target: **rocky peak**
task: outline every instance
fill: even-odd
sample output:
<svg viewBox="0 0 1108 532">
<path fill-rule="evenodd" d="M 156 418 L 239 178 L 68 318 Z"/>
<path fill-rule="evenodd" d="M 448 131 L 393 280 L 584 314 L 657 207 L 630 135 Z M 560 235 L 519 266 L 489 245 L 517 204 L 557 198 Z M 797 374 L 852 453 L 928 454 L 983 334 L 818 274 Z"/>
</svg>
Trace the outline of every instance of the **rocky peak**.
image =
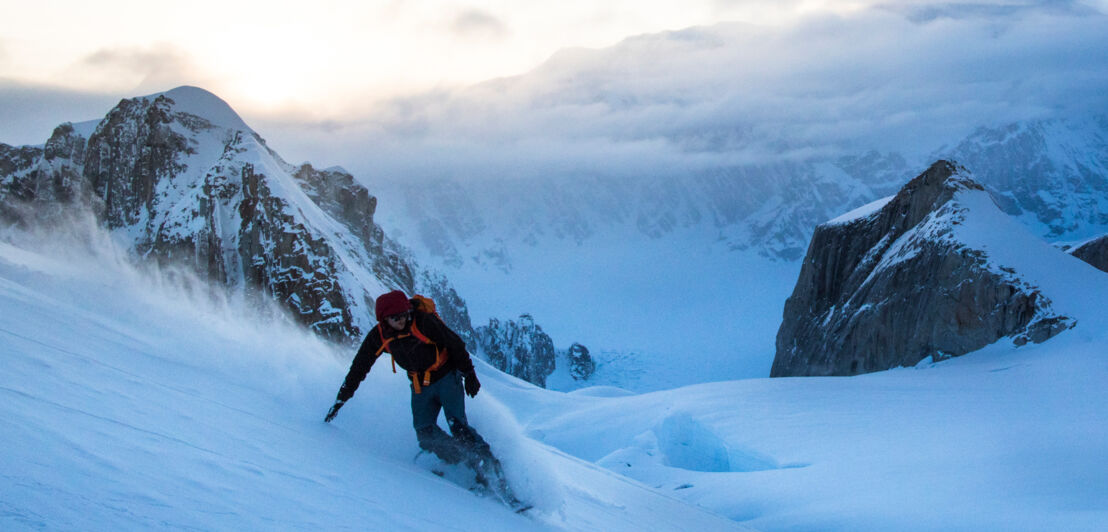
<svg viewBox="0 0 1108 532">
<path fill-rule="evenodd" d="M 164 180 L 171 180 L 186 168 L 181 157 L 194 152 L 185 136 L 171 127 L 170 101 L 163 95 L 151 100 L 140 98 L 122 101 L 108 113 L 88 142 L 88 156 L 84 162 L 84 173 L 95 193 L 103 202 L 103 216 L 109 228 L 132 226 L 148 219 L 151 210 L 156 209 L 155 194 L 159 183 Z"/>
<path fill-rule="evenodd" d="M 1083 243 L 1068 251 L 1070 254 L 1103 271 L 1108 272 L 1108 235 L 1103 235 Z"/>
<path fill-rule="evenodd" d="M 0 215 L 17 221 L 23 212 L 50 211 L 39 207 L 62 208 L 70 202 L 93 211 L 102 224 L 129 243 L 136 257 L 165 264 L 181 265 L 250 299 L 278 301 L 296 319 L 320 335 L 333 340 L 355 343 L 373 324 L 373 301 L 377 295 L 394 289 L 427 294 L 436 299 L 446 322 L 469 339 L 473 335 L 465 305 L 443 277 L 418 268 L 400 246 L 390 240 L 374 221 L 377 200 L 345 171 L 318 171 L 306 164 L 296 169 L 286 163 L 221 100 L 205 90 L 185 86 L 164 93 L 120 101 L 95 127 L 87 140 L 70 124 L 62 124 L 42 149 L 0 147 Z"/>
<path fill-rule="evenodd" d="M 357 235 L 367 242 L 381 243 L 384 234 L 374 222 L 374 216 L 377 205 L 377 198 L 370 195 L 367 189 L 356 184 L 352 175 L 339 169 L 317 170 L 307 163 L 303 163 L 294 173 L 305 193 L 326 212 L 333 217 L 345 221 L 354 226 Z"/>
<path fill-rule="evenodd" d="M 36 161 L 41 160 L 43 149 L 27 146 L 15 147 L 0 143 L 0 210 L 1 220 L 9 222 L 21 221 L 22 217 L 15 202 L 29 202 L 34 199 L 36 180 L 32 178 Z"/>
<path fill-rule="evenodd" d="M 26 224 L 36 220 L 53 221 L 66 212 L 79 199 L 89 204 L 88 187 L 82 176 L 87 143 L 87 139 L 78 132 L 70 122 L 58 126 L 42 148 L 24 146 L 16 148 L 0 144 L 0 220 Z"/>
<path fill-rule="evenodd" d="M 984 190 L 984 187 L 969 177 L 966 168 L 945 160 L 939 160 L 923 173 L 904 186 L 896 195 L 890 203 L 894 215 L 892 219 L 898 222 L 892 229 L 901 233 L 921 222 L 928 216 L 950 201 L 954 194 L 962 190 Z"/>
<path fill-rule="evenodd" d="M 477 328 L 476 333 L 480 347 L 486 358 L 493 366 L 505 372 L 545 388 L 547 377 L 555 370 L 556 354 L 552 339 L 534 321 L 530 314 L 522 314 L 517 321 L 511 319 L 504 323 L 497 319 L 491 319 L 488 325 Z"/>
<path fill-rule="evenodd" d="M 596 365 L 587 347 L 579 343 L 573 343 L 567 351 L 567 357 L 569 364 L 570 375 L 574 380 L 583 381 L 587 380 L 592 376 L 596 369 Z"/>
<path fill-rule="evenodd" d="M 175 114 L 191 116 L 193 120 L 200 122 L 207 128 L 217 127 L 232 130 L 239 130 L 254 133 L 235 111 L 223 100 L 214 94 L 204 89 L 192 86 L 181 86 L 166 92 L 149 96 L 142 99 L 160 101 L 164 104 L 168 104 L 168 110 Z"/>
<path fill-rule="evenodd" d="M 783 322 L 777 336 L 777 350 L 771 376 L 826 375 L 850 375 L 915 364 L 929 356 L 937 359 L 965 354 L 1006 336 L 1018 342 L 1043 341 L 1072 324 L 1072 319 L 1052 313 L 1050 300 L 1016 272 L 990 265 L 986 251 L 969 247 L 957 237 L 957 227 L 973 214 L 961 201 L 967 194 L 987 194 L 966 169 L 947 161 L 938 161 L 893 197 L 821 225 L 815 231 L 794 292 L 786 302 Z"/>
</svg>

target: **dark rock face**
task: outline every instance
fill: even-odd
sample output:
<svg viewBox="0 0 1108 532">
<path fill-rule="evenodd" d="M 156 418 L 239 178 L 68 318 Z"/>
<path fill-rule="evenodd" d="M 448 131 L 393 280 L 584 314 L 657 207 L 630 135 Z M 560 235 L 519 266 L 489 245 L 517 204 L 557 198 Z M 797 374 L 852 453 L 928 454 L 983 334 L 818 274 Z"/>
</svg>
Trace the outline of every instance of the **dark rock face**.
<svg viewBox="0 0 1108 532">
<path fill-rule="evenodd" d="M 1086 262 L 1103 271 L 1108 272 L 1108 235 L 1107 234 L 1087 242 L 1069 251 L 1074 256 Z"/>
<path fill-rule="evenodd" d="M 20 206 L 30 203 L 36 197 L 34 188 L 37 182 L 34 178 L 34 170 L 35 162 L 41 159 L 43 150 L 31 147 L 15 147 L 5 144 L 0 144 L 0 221 L 8 223 L 24 223 L 24 215 Z"/>
<path fill-rule="evenodd" d="M 373 325 L 374 296 L 393 289 L 433 296 L 445 321 L 471 343 L 474 337 L 465 304 L 442 276 L 420 270 L 374 221 L 377 200 L 348 173 L 338 170 L 319 171 L 306 164 L 296 168 L 282 161 L 257 135 L 245 127 L 221 100 L 199 89 L 184 88 L 154 97 L 123 100 L 107 114 L 87 140 L 67 124 L 60 126 L 42 149 L 0 145 L 0 214 L 6 222 L 27 223 L 44 221 L 61 209 L 88 209 L 108 228 L 127 237 L 136 256 L 164 264 L 182 265 L 247 297 L 277 301 L 302 323 L 327 339 L 354 343 Z M 223 112 L 221 125 L 182 109 L 173 96 L 188 100 L 187 109 L 213 109 L 213 117 Z"/>
<path fill-rule="evenodd" d="M 39 176 L 34 180 L 41 185 L 35 196 L 41 204 L 52 203 L 62 205 L 68 205 L 78 202 L 90 202 L 89 189 L 82 175 L 82 163 L 85 159 L 86 151 L 86 140 L 69 124 L 63 124 L 56 129 L 45 145 L 42 162 L 38 168 Z"/>
<path fill-rule="evenodd" d="M 43 148 L 31 147 L 12 147 L 0 143 L 0 221 L 25 224 L 38 220 L 53 220 L 76 204 L 85 205 L 92 204 L 82 173 L 86 148 L 86 139 L 75 131 L 72 125 L 67 123 L 57 127 Z"/>
<path fill-rule="evenodd" d="M 555 369 L 555 351 L 552 339 L 536 324 L 529 314 L 520 315 L 519 322 L 510 320 L 505 323 L 492 318 L 488 326 L 478 327 L 476 331 L 479 343 L 486 358 L 493 366 L 505 372 L 545 388 L 546 379 Z"/>
<path fill-rule="evenodd" d="M 84 162 L 85 176 L 94 192 L 103 202 L 103 218 L 110 229 L 135 225 L 158 206 L 155 201 L 155 194 L 158 184 L 164 180 L 172 180 L 187 167 L 179 159 L 190 150 L 187 139 L 172 127 L 174 120 L 170 108 L 172 100 L 163 95 L 150 102 L 139 99 L 122 101 L 109 113 L 88 142 L 88 156 Z"/>
<path fill-rule="evenodd" d="M 956 201 L 959 192 L 984 192 L 963 167 L 941 160 L 912 181 L 880 209 L 851 220 L 829 222 L 816 228 L 794 292 L 786 303 L 770 376 L 851 375 L 916 364 L 927 357 L 940 359 L 977 350 L 1001 338 L 1012 337 L 1016 343 L 1044 341 L 1073 324 L 1069 318 L 1053 315 L 1048 298 L 1013 272 L 997 272 L 988 268 L 986 253 L 968 247 L 953 238 L 952 229 L 963 221 L 967 210 Z"/>
<path fill-rule="evenodd" d="M 326 240 L 312 231 L 287 211 L 287 204 L 268 187 L 264 176 L 257 174 L 250 165 L 241 168 L 242 194 L 238 209 L 241 219 L 238 235 L 237 256 L 230 257 L 229 261 L 240 267 L 244 286 L 250 291 L 260 290 L 261 294 L 282 301 L 299 319 L 321 335 L 333 339 L 353 338 L 358 335 L 346 296 L 337 282 L 336 254 Z M 223 264 L 218 263 L 222 246 L 214 227 L 209 224 L 202 237 L 211 243 L 207 253 L 196 254 L 197 260 L 215 259 L 216 263 L 208 262 L 209 270 L 222 277 L 230 273 Z M 159 256 L 172 256 L 173 243 L 163 244 L 164 240 L 155 243 Z M 204 213 L 206 222 L 210 223 L 218 218 L 210 213 Z M 185 245 L 196 245 L 195 241 L 183 240 Z"/>
<path fill-rule="evenodd" d="M 596 366 L 587 347 L 578 343 L 573 343 L 568 351 L 569 371 L 574 380 L 583 381 L 588 379 L 595 372 Z"/>
</svg>

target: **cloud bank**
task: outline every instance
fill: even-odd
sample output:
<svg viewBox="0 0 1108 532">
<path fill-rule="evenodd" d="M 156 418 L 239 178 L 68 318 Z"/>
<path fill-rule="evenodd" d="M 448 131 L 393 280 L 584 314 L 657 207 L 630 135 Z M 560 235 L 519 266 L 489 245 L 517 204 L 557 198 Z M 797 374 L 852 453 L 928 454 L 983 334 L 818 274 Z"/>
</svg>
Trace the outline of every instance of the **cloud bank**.
<svg viewBox="0 0 1108 532">
<path fill-rule="evenodd" d="M 105 80 L 131 80 L 125 85 L 134 87 L 137 95 L 153 92 L 160 92 L 165 88 L 190 83 L 208 85 L 214 82 L 187 52 L 169 44 L 163 43 L 144 47 L 123 47 L 101 48 L 81 59 L 73 68 L 73 75 L 82 77 L 83 79 L 98 78 L 106 81 L 98 85 L 106 86 L 111 85 Z"/>
<path fill-rule="evenodd" d="M 468 9 L 455 16 L 450 26 L 451 31 L 462 38 L 484 40 L 498 40 L 508 35 L 510 31 L 505 23 L 487 12 L 477 9 Z"/>
<path fill-rule="evenodd" d="M 722 166 L 831 158 L 874 149 L 923 156 L 979 127 L 1024 120 L 1108 113 L 1108 17 L 1088 4 L 1074 2 L 959 4 L 901 2 L 843 14 L 820 13 L 777 27 L 730 23 L 631 38 L 610 49 L 566 49 L 524 76 L 495 80 L 461 90 L 443 90 L 395 100 L 351 121 L 330 121 L 324 126 L 275 124 L 277 145 L 310 145 L 314 153 L 369 178 L 422 178 L 446 175 L 466 177 L 568 174 L 677 174 Z"/>
<path fill-rule="evenodd" d="M 609 49 L 565 49 L 525 75 L 494 80 L 466 88 L 435 90 L 362 107 L 355 94 L 350 100 L 319 102 L 331 112 L 243 116 L 274 148 L 293 163 L 308 160 L 320 166 L 340 165 L 367 179 L 560 175 L 677 175 L 724 166 L 833 158 L 874 149 L 923 156 L 979 127 L 1022 120 L 1108 113 L 1108 22 L 1104 2 L 1071 1 L 947 3 L 927 1 L 896 1 L 865 6 L 830 3 L 805 12 L 813 2 L 772 3 L 777 12 L 799 12 L 780 24 L 727 23 L 630 38 Z M 152 80 L 165 73 L 157 65 L 174 64 L 191 68 L 180 56 L 115 50 L 95 58 L 98 65 L 149 72 Z M 490 11 L 456 12 L 453 30 L 489 40 L 511 29 Z M 769 9 L 766 2 L 720 2 L 720 9 Z"/>
</svg>

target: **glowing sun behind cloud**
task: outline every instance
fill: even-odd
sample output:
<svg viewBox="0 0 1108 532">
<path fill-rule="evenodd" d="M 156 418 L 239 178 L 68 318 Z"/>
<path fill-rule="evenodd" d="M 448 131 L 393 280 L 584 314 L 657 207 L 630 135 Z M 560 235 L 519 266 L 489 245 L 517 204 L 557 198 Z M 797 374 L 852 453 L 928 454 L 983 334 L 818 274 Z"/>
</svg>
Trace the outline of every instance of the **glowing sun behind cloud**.
<svg viewBox="0 0 1108 532">
<path fill-rule="evenodd" d="M 164 91 L 180 85 L 200 86 L 220 96 L 252 123 L 283 124 L 298 132 L 308 125 L 326 127 L 339 123 L 376 122 L 392 97 L 423 93 L 446 99 L 460 86 L 531 71 L 563 48 L 608 48 L 632 36 L 737 20 L 765 33 L 797 36 L 777 41 L 756 38 L 740 51 L 751 60 L 741 69 L 732 57 L 706 68 L 730 81 L 759 73 L 734 101 L 750 100 L 751 88 L 774 92 L 776 80 L 795 79 L 781 88 L 791 94 L 847 78 L 842 68 L 827 70 L 832 62 L 815 60 L 826 52 L 870 43 L 851 54 L 846 70 L 893 45 L 903 45 L 911 35 L 894 35 L 885 43 L 865 36 L 888 33 L 881 24 L 809 50 L 798 51 L 797 40 L 875 18 L 874 12 L 896 13 L 913 22 L 912 35 L 923 36 L 947 32 L 966 16 L 1022 15 L 1020 10 L 1050 13 L 1104 8 L 1108 0 L 980 0 L 970 4 L 931 0 L 694 0 L 679 3 L 644 0 L 567 0 L 555 3 L 526 0 L 344 0 L 248 2 L 236 0 L 196 0 L 187 4 L 153 3 L 130 0 L 79 1 L 59 0 L 47 2 L 9 2 L 0 18 L 0 89 L 19 96 L 0 102 L 0 141 L 40 142 L 58 122 L 102 114 L 106 101 Z M 37 93 L 94 94 L 96 105 L 77 113 L 56 104 L 28 105 Z M 689 80 L 698 59 L 713 58 L 711 50 L 677 57 L 668 68 L 655 74 L 657 80 Z M 937 45 L 897 56 L 891 64 L 916 63 L 950 46 L 941 39 Z M 991 49 L 997 36 L 994 25 L 963 36 Z M 634 77 L 619 64 L 595 65 L 599 77 Z M 848 78 L 872 91 L 894 80 L 889 76 L 878 79 Z M 795 106 L 764 106 L 754 110 L 776 115 L 795 114 Z M 683 99 L 704 86 L 693 83 L 674 90 Z M 586 57 L 578 49 L 562 57 Z M 404 107 L 392 113 L 416 115 Z M 521 119 L 509 112 L 507 123 Z"/>
<path fill-rule="evenodd" d="M 0 78 L 23 83 L 133 95 L 183 84 L 204 86 L 247 110 L 274 112 L 285 107 L 339 108 L 339 99 L 363 101 L 446 85 L 468 84 L 490 78 L 521 73 L 538 64 L 563 47 L 607 47 L 628 36 L 731 19 L 776 21 L 799 9 L 829 5 L 828 1 L 738 2 L 699 0 L 681 3 L 616 0 L 604 2 L 569 0 L 560 3 L 471 0 L 466 2 L 422 0 L 362 2 L 327 0 L 311 3 L 278 0 L 264 4 L 229 0 L 197 0 L 186 5 L 114 0 L 93 3 L 67 0 L 7 5 L 0 26 Z"/>
</svg>

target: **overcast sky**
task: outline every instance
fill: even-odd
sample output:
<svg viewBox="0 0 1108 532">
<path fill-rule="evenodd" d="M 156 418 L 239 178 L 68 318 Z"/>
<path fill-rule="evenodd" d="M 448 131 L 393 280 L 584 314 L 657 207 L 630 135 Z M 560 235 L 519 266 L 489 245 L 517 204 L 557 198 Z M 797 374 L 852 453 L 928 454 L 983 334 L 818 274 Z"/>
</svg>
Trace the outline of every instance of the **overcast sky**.
<svg viewBox="0 0 1108 532">
<path fill-rule="evenodd" d="M 932 144 L 979 123 L 1105 110 L 1108 89 L 1108 0 L 990 0 L 949 4 L 930 0 L 848 1 L 789 0 L 581 1 L 526 1 L 250 2 L 200 0 L 178 4 L 109 0 L 98 2 L 6 2 L 0 25 L 0 143 L 41 144 L 58 122 L 99 118 L 120 98 L 160 92 L 184 84 L 204 87 L 226 100 L 288 160 L 342 165 L 356 172 L 436 172 L 464 166 L 468 172 L 513 171 L 523 167 L 585 169 L 599 164 L 673 168 L 786 155 L 800 157 L 867 143 L 883 148 Z"/>
<path fill-rule="evenodd" d="M 834 2 L 698 0 L 675 2 L 640 0 L 567 0 L 556 2 L 532 0 L 345 0 L 248 2 L 231 0 L 196 0 L 185 3 L 153 2 L 138 0 L 56 0 L 41 2 L 6 2 L 0 20 L 0 77 L 5 83 L 117 95 L 147 94 L 186 84 L 204 87 L 221 96 L 242 113 L 249 115 L 297 114 L 314 118 L 341 118 L 368 101 L 430 88 L 455 86 L 525 72 L 564 47 L 609 47 L 627 36 L 736 19 L 770 22 L 783 20 L 808 5 Z"/>
</svg>

